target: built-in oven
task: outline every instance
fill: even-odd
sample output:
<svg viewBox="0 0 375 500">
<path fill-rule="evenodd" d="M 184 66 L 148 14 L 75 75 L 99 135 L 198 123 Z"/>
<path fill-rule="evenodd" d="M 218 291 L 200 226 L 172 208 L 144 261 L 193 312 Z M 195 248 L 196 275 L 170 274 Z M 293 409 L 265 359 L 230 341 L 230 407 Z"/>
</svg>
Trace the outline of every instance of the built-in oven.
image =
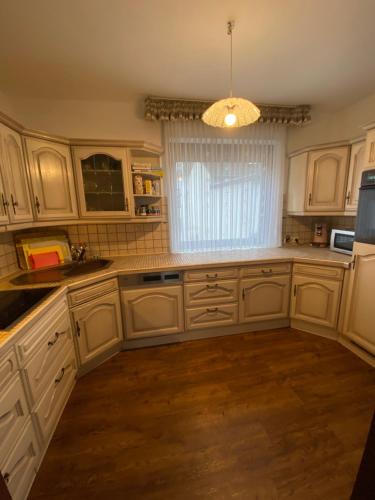
<svg viewBox="0 0 375 500">
<path fill-rule="evenodd" d="M 359 199 L 355 235 L 355 241 L 360 243 L 375 244 L 375 169 L 363 171 L 362 176 Z"/>
<path fill-rule="evenodd" d="M 332 229 L 331 233 L 330 244 L 330 249 L 334 251 L 351 255 L 353 251 L 353 247 L 355 235 L 355 232 L 351 230 Z"/>
</svg>

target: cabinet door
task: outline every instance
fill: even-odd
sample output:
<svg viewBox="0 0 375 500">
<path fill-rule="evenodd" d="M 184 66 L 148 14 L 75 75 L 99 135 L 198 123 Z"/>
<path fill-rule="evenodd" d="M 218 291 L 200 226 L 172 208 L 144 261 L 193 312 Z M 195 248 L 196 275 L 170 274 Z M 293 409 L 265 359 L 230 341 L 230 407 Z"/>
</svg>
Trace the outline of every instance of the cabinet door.
<svg viewBox="0 0 375 500">
<path fill-rule="evenodd" d="M 72 310 L 73 318 L 76 330 L 78 350 L 81 364 L 85 364 L 120 342 L 122 338 L 122 328 L 120 303 L 118 291 L 116 291 L 77 307 Z"/>
<path fill-rule="evenodd" d="M 142 337 L 147 337 L 178 333 L 184 330 L 182 286 L 167 286 L 161 287 L 126 290 L 122 292 L 123 309 L 126 328 L 126 337 L 130 339 Z"/>
<path fill-rule="evenodd" d="M 286 276 L 280 276 L 265 278 L 257 278 L 245 279 L 241 281 L 241 295 L 239 309 L 239 319 L 240 323 L 244 323 L 267 320 L 279 319 L 288 317 L 290 288 L 290 275 Z"/>
<path fill-rule="evenodd" d="M 37 219 L 42 220 L 74 218 L 78 216 L 73 172 L 69 146 L 65 145 L 31 138 L 27 138 L 26 143 L 35 208 Z"/>
<path fill-rule="evenodd" d="M 367 132 L 366 138 L 365 157 L 365 161 L 366 169 L 375 168 L 375 129 L 372 129 Z"/>
<path fill-rule="evenodd" d="M 356 211 L 358 206 L 359 190 L 361 183 L 361 178 L 362 174 L 365 169 L 365 141 L 363 141 L 352 145 L 350 159 L 349 171 L 347 187 L 346 198 L 345 210 L 350 211 Z"/>
<path fill-rule="evenodd" d="M 308 158 L 307 185 L 307 190 L 306 211 L 337 211 L 344 210 L 345 202 L 345 192 L 348 164 L 348 147 L 340 147 L 334 149 L 314 151 L 310 152 Z"/>
<path fill-rule="evenodd" d="M 341 292 L 341 282 L 337 282 L 313 277 L 295 276 L 294 275 L 292 285 L 291 312 L 292 318 L 332 328 L 336 328 L 338 315 Z"/>
<path fill-rule="evenodd" d="M 356 255 L 355 260 L 355 267 L 350 272 L 349 288 L 348 295 L 349 299 L 347 307 L 344 328 L 344 334 L 353 340 L 372 354 L 375 355 L 375 339 L 374 316 L 375 278 L 375 253 L 368 255 Z"/>
<path fill-rule="evenodd" d="M 7 200 L 9 203 L 9 217 L 12 222 L 25 222 L 33 220 L 30 195 L 21 141 L 19 134 L 5 126 L 0 124 L 0 137 L 3 161 L 3 168 L 4 182 L 7 195 Z"/>
<path fill-rule="evenodd" d="M 73 150 L 81 215 L 85 217 L 119 217 L 130 216 L 129 193 L 129 173 L 126 150 L 118 147 L 106 148 L 76 147 Z"/>
</svg>

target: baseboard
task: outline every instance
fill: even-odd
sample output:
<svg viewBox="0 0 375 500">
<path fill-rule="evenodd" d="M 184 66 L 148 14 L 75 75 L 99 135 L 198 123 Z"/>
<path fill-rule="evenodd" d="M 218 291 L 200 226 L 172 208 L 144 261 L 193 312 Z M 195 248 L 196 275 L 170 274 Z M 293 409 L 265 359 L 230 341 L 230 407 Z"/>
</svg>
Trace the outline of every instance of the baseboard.
<svg viewBox="0 0 375 500">
<path fill-rule="evenodd" d="M 347 338 L 342 336 L 341 335 L 338 339 L 339 343 L 359 357 L 371 366 L 375 368 L 375 357 L 370 354 L 359 346 Z"/>
<path fill-rule="evenodd" d="M 289 327 L 290 323 L 289 318 L 283 319 L 248 323 L 238 324 L 233 326 L 209 328 L 196 330 L 186 331 L 176 334 L 138 339 L 126 339 L 123 345 L 123 350 L 128 350 L 154 346 L 171 344 L 194 340 L 224 336 L 250 332 Z"/>
<path fill-rule="evenodd" d="M 337 330 L 327 327 L 319 325 L 306 322 L 301 320 L 291 319 L 290 327 L 294 329 L 299 330 L 317 335 L 333 340 L 338 340 L 338 334 Z"/>
</svg>

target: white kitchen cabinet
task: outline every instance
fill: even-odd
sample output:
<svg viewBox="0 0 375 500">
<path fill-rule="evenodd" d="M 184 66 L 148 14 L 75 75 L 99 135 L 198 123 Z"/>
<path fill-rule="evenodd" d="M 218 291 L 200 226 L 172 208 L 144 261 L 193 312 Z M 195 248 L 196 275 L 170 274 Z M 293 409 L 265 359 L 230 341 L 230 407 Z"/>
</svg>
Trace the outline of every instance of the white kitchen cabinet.
<svg viewBox="0 0 375 500">
<path fill-rule="evenodd" d="M 183 297 L 181 284 L 175 286 L 153 287 L 148 287 L 136 289 L 131 289 L 122 291 L 122 297 L 124 320 L 126 328 L 126 338 L 131 339 L 143 337 L 150 337 L 178 333 L 184 331 Z"/>
<path fill-rule="evenodd" d="M 126 149 L 119 147 L 95 147 L 82 146 L 73 148 L 74 163 L 76 175 L 80 210 L 81 217 L 95 218 L 106 217 L 108 218 L 130 216 L 131 212 L 129 191 L 130 181 L 130 174 Z"/>
<path fill-rule="evenodd" d="M 26 138 L 26 144 L 34 202 L 36 217 L 40 221 L 47 220 L 68 219 L 78 217 L 77 205 L 71 155 L 69 146 L 62 144 L 44 140 L 31 138 Z"/>
<path fill-rule="evenodd" d="M 325 215 L 339 214 L 344 212 L 345 208 L 346 187 L 347 183 L 349 146 L 340 146 L 342 147 L 313 150 L 296 155 L 290 158 L 289 168 L 287 210 L 290 215 Z"/>
<path fill-rule="evenodd" d="M 351 211 L 356 212 L 357 210 L 359 194 L 359 190 L 361 183 L 362 172 L 366 169 L 365 158 L 365 141 L 361 141 L 352 145 L 351 150 L 350 159 L 349 170 L 345 203 L 345 211 Z"/>
<path fill-rule="evenodd" d="M 2 201 L 3 207 L 8 213 L 10 222 L 15 223 L 32 221 L 33 217 L 30 194 L 20 135 L 16 132 L 4 125 L 0 124 L 0 159 L 4 191 Z"/>
<path fill-rule="evenodd" d="M 344 325 L 344 335 L 352 340 L 373 355 L 375 355 L 375 338 L 374 315 L 375 279 L 375 253 L 371 245 L 361 245 L 355 244 L 355 248 L 362 248 L 365 250 L 363 255 L 359 254 L 355 254 L 355 265 L 350 270 L 348 294 Z"/>
<path fill-rule="evenodd" d="M 326 212 L 344 210 L 345 206 L 345 192 L 347 177 L 349 148 L 345 146 L 332 149 L 324 150 L 311 151 L 308 156 L 307 181 L 307 198 L 306 211 L 319 211 Z"/>
<path fill-rule="evenodd" d="M 290 314 L 291 318 L 331 328 L 336 328 L 340 303 L 342 285 L 340 281 L 329 280 L 324 278 L 294 275 L 292 281 L 291 310 Z"/>
<path fill-rule="evenodd" d="M 283 276 L 276 276 L 253 278 L 245 279 L 241 280 L 240 291 L 239 316 L 239 323 L 245 323 L 259 321 L 279 319 L 288 317 L 289 307 L 290 283 L 290 274 Z"/>
<path fill-rule="evenodd" d="M 118 344 L 122 341 L 122 332 L 121 309 L 118 290 L 104 295 L 76 307 L 71 310 L 76 336 L 79 355 L 81 366 L 89 362 Z"/>
</svg>

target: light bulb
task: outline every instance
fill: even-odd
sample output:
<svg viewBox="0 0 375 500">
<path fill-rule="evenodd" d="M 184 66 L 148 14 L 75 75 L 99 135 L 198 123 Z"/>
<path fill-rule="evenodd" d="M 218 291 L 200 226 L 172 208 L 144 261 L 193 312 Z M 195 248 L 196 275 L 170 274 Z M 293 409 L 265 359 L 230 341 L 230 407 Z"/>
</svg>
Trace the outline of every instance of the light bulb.
<svg viewBox="0 0 375 500">
<path fill-rule="evenodd" d="M 224 120 L 225 124 L 229 127 L 233 126 L 237 121 L 237 118 L 235 114 L 230 112 L 225 116 Z"/>
</svg>

